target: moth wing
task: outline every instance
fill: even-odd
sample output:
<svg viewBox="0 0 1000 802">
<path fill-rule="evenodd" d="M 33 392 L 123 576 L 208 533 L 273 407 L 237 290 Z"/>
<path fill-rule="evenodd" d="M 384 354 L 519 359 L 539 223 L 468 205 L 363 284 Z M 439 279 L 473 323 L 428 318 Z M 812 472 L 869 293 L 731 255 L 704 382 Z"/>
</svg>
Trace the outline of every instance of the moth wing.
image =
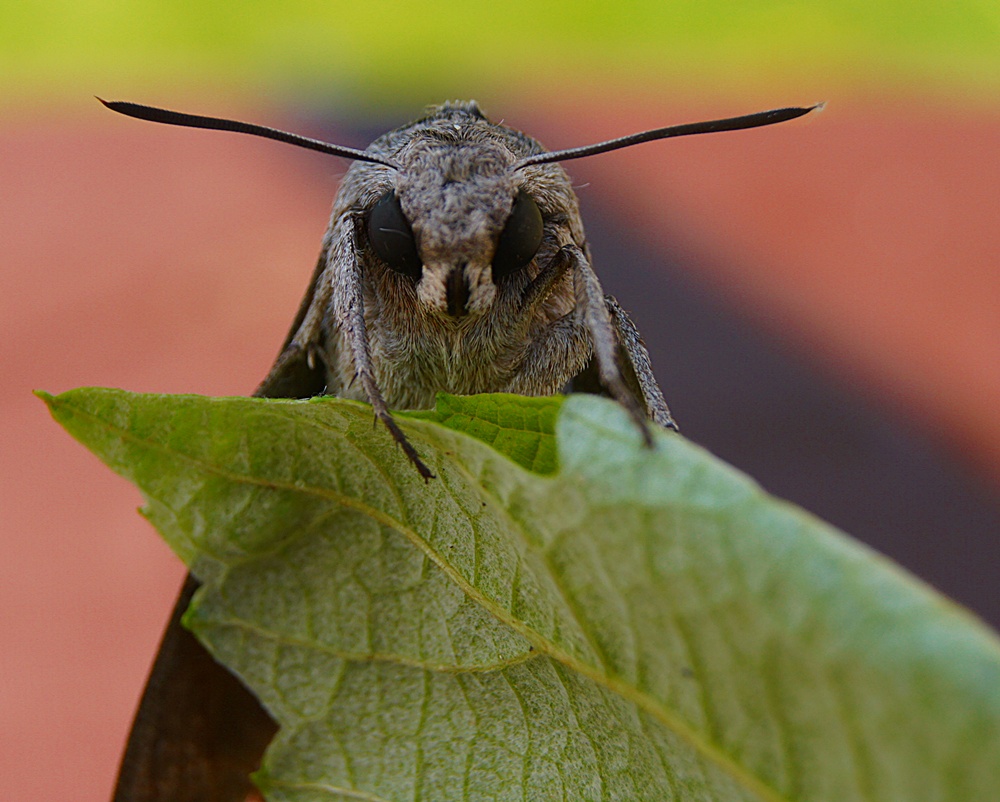
<svg viewBox="0 0 1000 802">
<path fill-rule="evenodd" d="M 179 800 L 211 799 L 215 802 L 243 802 L 255 792 L 249 774 L 260 766 L 261 757 L 278 728 L 257 700 L 233 674 L 216 662 L 190 631 L 181 626 L 181 619 L 200 583 L 188 573 L 168 623 L 133 722 L 121 764 L 112 802 L 175 802 Z"/>
<path fill-rule="evenodd" d="M 254 392 L 254 397 L 273 398 L 310 398 L 323 394 L 327 384 L 325 363 L 317 355 L 323 353 L 322 330 L 317 326 L 308 341 L 302 342 L 296 339 L 317 299 L 317 291 L 327 266 L 327 249 L 325 245 L 319 256 L 307 290 L 279 353 L 269 372 Z"/>
</svg>

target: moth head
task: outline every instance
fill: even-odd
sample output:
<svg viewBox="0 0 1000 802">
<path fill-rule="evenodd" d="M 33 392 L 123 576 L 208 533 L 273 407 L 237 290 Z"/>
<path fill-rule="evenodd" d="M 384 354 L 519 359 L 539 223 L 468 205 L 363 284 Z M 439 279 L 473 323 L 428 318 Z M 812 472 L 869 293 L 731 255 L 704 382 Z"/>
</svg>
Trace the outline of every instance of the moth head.
<svg viewBox="0 0 1000 802">
<path fill-rule="evenodd" d="M 441 116 L 422 121 L 421 137 L 413 136 L 391 157 L 377 151 L 353 149 L 262 126 L 230 120 L 192 115 L 124 102 L 101 102 L 109 108 L 132 117 L 169 124 L 231 131 L 269 138 L 334 155 L 388 167 L 396 179 L 366 210 L 366 235 L 371 250 L 389 269 L 415 284 L 418 298 L 429 309 L 453 318 L 482 313 L 492 305 L 499 289 L 530 266 L 544 241 L 544 217 L 525 177 L 525 168 L 569 160 L 664 138 L 757 127 L 794 119 L 822 106 L 778 109 L 739 117 L 659 128 L 587 146 L 520 156 L 475 132 L 489 125 L 475 104 L 446 104 L 440 108 Z"/>
<path fill-rule="evenodd" d="M 497 285 L 528 266 L 540 248 L 544 231 L 542 214 L 535 200 L 524 188 L 518 188 L 510 199 L 486 209 L 480 206 L 475 213 L 452 214 L 405 211 L 399 192 L 394 188 L 384 193 L 367 213 L 366 232 L 369 243 L 376 254 L 391 270 L 415 282 L 419 300 L 430 308 L 454 317 L 480 313 L 487 309 L 495 297 Z M 452 198 L 446 198 L 437 211 L 461 208 Z"/>
<path fill-rule="evenodd" d="M 415 283 L 417 297 L 426 310 L 455 318 L 480 315 L 492 306 L 499 288 L 531 264 L 544 238 L 543 215 L 522 176 L 512 169 L 516 157 L 499 143 L 463 137 L 461 125 L 455 124 L 444 139 L 433 128 L 415 139 L 396 156 L 402 163 L 393 183 L 367 211 L 366 232 L 372 251 L 391 269 Z M 482 130 L 482 121 L 471 127 L 472 131 Z"/>
</svg>

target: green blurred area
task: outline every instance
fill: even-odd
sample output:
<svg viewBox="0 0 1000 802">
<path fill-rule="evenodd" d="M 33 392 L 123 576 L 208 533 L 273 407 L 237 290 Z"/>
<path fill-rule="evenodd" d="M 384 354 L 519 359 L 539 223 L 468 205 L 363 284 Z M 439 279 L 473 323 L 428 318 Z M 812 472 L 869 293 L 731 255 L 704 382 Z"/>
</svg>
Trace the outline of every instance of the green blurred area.
<svg viewBox="0 0 1000 802">
<path fill-rule="evenodd" d="M 254 96 L 277 94 L 293 100 L 323 97 L 361 106 L 476 95 L 552 97 L 553 92 L 623 87 L 640 92 L 661 88 L 676 92 L 753 95 L 807 91 L 806 101 L 846 90 L 904 90 L 976 97 L 994 105 L 1000 88 L 1000 5 L 994 0 L 955 0 L 949 3 L 902 0 L 864 1 L 760 2 L 623 0 L 617 3 L 510 0 L 490 6 L 452 0 L 329 2 L 298 0 L 230 3 L 89 0 L 8 3 L 0 14 L 0 104 L 30 103 L 103 92 L 116 96 L 140 93 L 147 99 L 158 88 Z"/>
</svg>

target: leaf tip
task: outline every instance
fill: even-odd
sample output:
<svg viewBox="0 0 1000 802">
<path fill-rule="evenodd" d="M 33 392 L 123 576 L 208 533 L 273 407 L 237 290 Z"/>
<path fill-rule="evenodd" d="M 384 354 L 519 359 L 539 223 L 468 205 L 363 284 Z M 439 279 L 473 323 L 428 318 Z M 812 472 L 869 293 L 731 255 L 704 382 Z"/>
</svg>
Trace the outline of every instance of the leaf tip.
<svg viewBox="0 0 1000 802">
<path fill-rule="evenodd" d="M 43 390 L 32 390 L 32 394 L 41 400 L 46 406 L 50 414 L 57 422 L 60 421 L 60 413 L 62 409 L 60 402 L 60 397 Z"/>
</svg>

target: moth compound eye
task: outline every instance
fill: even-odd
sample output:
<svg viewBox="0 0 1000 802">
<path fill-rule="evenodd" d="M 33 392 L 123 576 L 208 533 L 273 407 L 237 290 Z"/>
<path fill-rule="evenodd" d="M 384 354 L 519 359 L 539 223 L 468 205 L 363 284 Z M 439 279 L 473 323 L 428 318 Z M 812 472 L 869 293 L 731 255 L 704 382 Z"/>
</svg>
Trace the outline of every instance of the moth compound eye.
<svg viewBox="0 0 1000 802">
<path fill-rule="evenodd" d="M 543 234 L 543 222 L 541 213 L 534 199 L 522 189 L 515 197 L 510 214 L 498 240 L 492 263 L 493 278 L 495 282 L 513 273 L 527 265 L 535 255 L 541 243 Z"/>
<path fill-rule="evenodd" d="M 369 212 L 367 222 L 368 239 L 375 252 L 393 271 L 419 281 L 422 274 L 422 261 L 418 253 L 412 228 L 403 211 L 395 191 L 391 190 L 382 196 Z"/>
</svg>

